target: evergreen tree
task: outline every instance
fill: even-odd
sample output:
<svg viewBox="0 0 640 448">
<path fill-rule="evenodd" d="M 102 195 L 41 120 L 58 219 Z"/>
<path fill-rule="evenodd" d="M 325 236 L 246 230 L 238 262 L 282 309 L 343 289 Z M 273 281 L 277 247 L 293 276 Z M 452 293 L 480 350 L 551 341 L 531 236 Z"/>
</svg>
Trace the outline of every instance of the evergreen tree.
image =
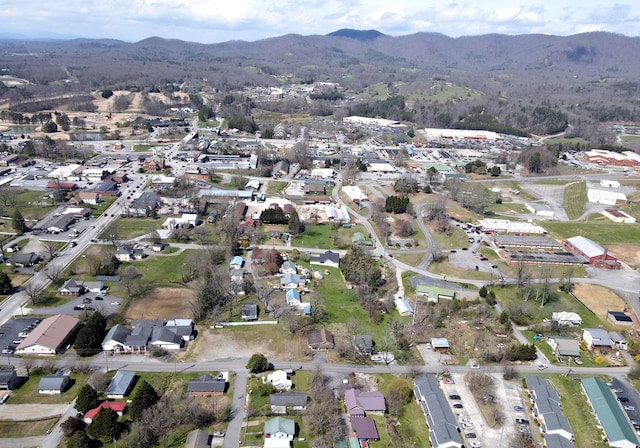
<svg viewBox="0 0 640 448">
<path fill-rule="evenodd" d="M 91 440 L 84 431 L 76 431 L 68 439 L 66 444 L 66 448 L 91 448 L 92 444 Z"/>
<path fill-rule="evenodd" d="M 76 400 L 75 409 L 84 414 L 88 411 L 97 407 L 100 404 L 98 392 L 89 384 L 85 384 L 81 389 Z"/>
<path fill-rule="evenodd" d="M 259 353 L 254 353 L 251 357 L 247 364 L 246 368 L 252 373 L 259 373 L 268 370 L 269 364 L 267 358 L 263 354 Z"/>
<path fill-rule="evenodd" d="M 130 413 L 134 420 L 137 420 L 142 414 L 144 410 L 152 406 L 159 400 L 159 396 L 155 389 L 145 381 L 143 381 L 135 396 L 134 395 L 130 409 Z"/>
<path fill-rule="evenodd" d="M 116 412 L 109 408 L 101 408 L 93 419 L 91 424 L 87 428 L 87 434 L 92 438 L 110 442 L 119 436 L 121 429 L 120 423 L 118 421 L 118 416 Z"/>
<path fill-rule="evenodd" d="M 20 235 L 22 235 L 27 229 L 27 227 L 24 218 L 19 209 L 16 208 L 16 209 L 13 215 L 13 229 Z"/>
<path fill-rule="evenodd" d="M 293 235 L 296 235 L 304 231 L 304 226 L 300 221 L 298 213 L 295 210 L 291 213 L 288 224 L 288 228 L 289 232 Z"/>
<path fill-rule="evenodd" d="M 103 339 L 106 327 L 106 320 L 100 312 L 94 312 L 78 333 L 75 344 L 76 351 L 81 356 L 90 356 L 100 352 L 102 339 Z"/>
<path fill-rule="evenodd" d="M 5 295 L 6 295 L 10 294 L 13 289 L 12 283 L 10 278 L 6 272 L 2 271 L 0 271 L 0 294 Z"/>
</svg>

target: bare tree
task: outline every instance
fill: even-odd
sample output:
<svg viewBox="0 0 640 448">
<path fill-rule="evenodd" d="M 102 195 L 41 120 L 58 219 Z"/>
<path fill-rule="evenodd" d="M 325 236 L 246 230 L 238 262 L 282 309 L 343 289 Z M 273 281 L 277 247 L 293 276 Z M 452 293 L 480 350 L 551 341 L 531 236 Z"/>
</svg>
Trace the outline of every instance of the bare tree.
<svg viewBox="0 0 640 448">
<path fill-rule="evenodd" d="M 58 284 L 61 278 L 64 269 L 61 265 L 51 264 L 45 268 L 44 271 L 45 276 L 52 282 L 55 284 Z"/>
<path fill-rule="evenodd" d="M 127 292 L 127 296 L 130 298 L 136 296 L 140 289 L 140 280 L 142 276 L 133 266 L 128 266 L 124 271 L 121 279 L 121 283 L 125 288 Z"/>
<path fill-rule="evenodd" d="M 48 258 L 52 258 L 56 255 L 57 247 L 56 242 L 50 241 L 41 241 L 45 249 L 48 256 Z"/>
<path fill-rule="evenodd" d="M 42 299 L 44 295 L 44 289 L 41 285 L 37 285 L 33 282 L 29 282 L 29 283 L 22 288 L 22 289 L 32 302 L 35 305 L 39 303 Z"/>
</svg>

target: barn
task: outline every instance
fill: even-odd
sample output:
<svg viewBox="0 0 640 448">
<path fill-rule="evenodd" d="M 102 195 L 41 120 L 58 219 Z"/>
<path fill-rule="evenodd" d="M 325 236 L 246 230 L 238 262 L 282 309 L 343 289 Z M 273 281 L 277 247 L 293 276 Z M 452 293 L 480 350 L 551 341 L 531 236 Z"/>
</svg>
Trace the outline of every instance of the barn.
<svg viewBox="0 0 640 448">
<path fill-rule="evenodd" d="M 609 254 L 607 250 L 598 244 L 591 240 L 582 236 L 575 236 L 564 241 L 563 244 L 566 250 L 577 256 L 584 258 L 586 262 L 597 267 L 602 267 L 612 269 L 620 269 L 620 264 L 615 256 Z"/>
</svg>

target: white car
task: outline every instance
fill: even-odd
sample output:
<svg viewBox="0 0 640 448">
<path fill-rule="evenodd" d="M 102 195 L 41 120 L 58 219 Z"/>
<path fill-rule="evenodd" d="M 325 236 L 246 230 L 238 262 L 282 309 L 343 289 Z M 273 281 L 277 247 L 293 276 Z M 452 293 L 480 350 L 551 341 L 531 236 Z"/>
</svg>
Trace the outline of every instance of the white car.
<svg viewBox="0 0 640 448">
<path fill-rule="evenodd" d="M 471 447 L 474 448 L 481 448 L 482 446 L 481 442 L 475 441 L 471 441 L 470 444 Z"/>
<path fill-rule="evenodd" d="M 537 369 L 541 371 L 547 369 L 549 366 L 546 364 L 539 364 L 537 367 Z"/>
<path fill-rule="evenodd" d="M 624 410 L 629 411 L 635 411 L 635 407 L 631 405 L 625 405 L 624 408 Z"/>
</svg>

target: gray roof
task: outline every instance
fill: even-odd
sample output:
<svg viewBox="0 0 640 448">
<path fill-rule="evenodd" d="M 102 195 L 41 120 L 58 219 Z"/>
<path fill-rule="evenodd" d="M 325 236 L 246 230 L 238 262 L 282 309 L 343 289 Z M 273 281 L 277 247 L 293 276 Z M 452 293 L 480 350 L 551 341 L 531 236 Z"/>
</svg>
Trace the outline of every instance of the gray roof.
<svg viewBox="0 0 640 448">
<path fill-rule="evenodd" d="M 306 406 L 308 401 L 308 396 L 306 393 L 296 392 L 285 392 L 281 393 L 275 393 L 270 395 L 270 406 L 284 406 L 299 407 Z"/>
<path fill-rule="evenodd" d="M 362 353 L 370 353 L 373 349 L 373 341 L 371 335 L 356 335 L 354 343 L 358 350 Z"/>
<path fill-rule="evenodd" d="M 295 421 L 293 420 L 281 417 L 277 417 L 267 420 L 264 424 L 264 433 L 269 434 L 284 433 L 290 435 L 295 435 Z"/>
<path fill-rule="evenodd" d="M 573 443 L 565 438 L 559 435 L 554 433 L 555 434 L 544 434 L 543 436 L 545 444 L 547 448 L 574 448 Z"/>
<path fill-rule="evenodd" d="M 209 442 L 210 438 L 209 434 L 205 431 L 200 429 L 196 429 L 188 433 L 185 443 L 184 448 L 207 448 L 211 446 Z"/>
<path fill-rule="evenodd" d="M 462 447 L 462 442 L 458 428 L 458 424 L 445 395 L 440 388 L 437 379 L 432 375 L 424 374 L 414 378 L 414 392 L 416 397 L 419 401 L 427 420 L 430 431 L 430 437 L 433 447 L 437 448 L 441 446 Z"/>
<path fill-rule="evenodd" d="M 152 344 L 158 341 L 180 345 L 182 342 L 182 337 L 177 334 L 169 328 L 165 327 L 160 327 L 154 326 L 152 330 L 151 339 Z"/>
<path fill-rule="evenodd" d="M 339 264 L 340 258 L 339 253 L 328 250 L 321 254 L 311 256 L 310 261 L 313 263 L 325 263 L 329 261 L 335 263 Z"/>
<path fill-rule="evenodd" d="M 109 341 L 113 340 L 118 342 L 124 344 L 126 340 L 131 334 L 132 330 L 128 328 L 118 324 L 116 324 L 110 329 L 103 340 L 103 344 Z"/>
<path fill-rule="evenodd" d="M 63 391 L 69 381 L 69 377 L 65 375 L 56 375 L 50 376 L 42 377 L 39 382 L 38 386 L 38 390 L 56 390 Z"/>
<path fill-rule="evenodd" d="M 135 371 L 128 371 L 120 370 L 116 372 L 114 377 L 110 383 L 105 393 L 107 396 L 112 395 L 121 395 L 123 396 L 127 394 L 133 382 L 135 375 Z"/>
<path fill-rule="evenodd" d="M 226 389 L 226 381 L 220 381 L 210 375 L 206 374 L 196 378 L 189 381 L 187 392 L 220 392 L 224 393 Z"/>
</svg>

